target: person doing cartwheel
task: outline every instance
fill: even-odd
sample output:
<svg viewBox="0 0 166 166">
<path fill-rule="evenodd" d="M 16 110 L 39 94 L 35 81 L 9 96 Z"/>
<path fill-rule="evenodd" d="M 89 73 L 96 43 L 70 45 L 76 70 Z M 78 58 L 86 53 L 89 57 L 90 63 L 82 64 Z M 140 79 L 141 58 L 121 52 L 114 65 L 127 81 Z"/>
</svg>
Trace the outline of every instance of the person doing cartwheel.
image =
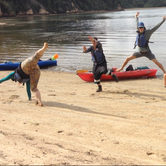
<svg viewBox="0 0 166 166">
<path fill-rule="evenodd" d="M 22 62 L 20 64 L 16 70 L 12 72 L 7 76 L 6 77 L 1 79 L 0 82 L 1 83 L 10 79 L 16 82 L 22 83 L 25 84 L 26 82 L 26 88 L 29 101 L 30 99 L 31 101 L 31 91 L 32 91 L 37 100 L 37 104 L 40 106 L 44 106 L 43 105 L 41 98 L 41 95 L 39 90 L 37 87 L 39 81 L 40 75 L 40 69 L 37 63 L 44 53 L 44 51 L 48 48 L 48 44 L 46 43 L 44 43 L 44 46 L 40 49 L 32 56 L 26 59 Z"/>
</svg>

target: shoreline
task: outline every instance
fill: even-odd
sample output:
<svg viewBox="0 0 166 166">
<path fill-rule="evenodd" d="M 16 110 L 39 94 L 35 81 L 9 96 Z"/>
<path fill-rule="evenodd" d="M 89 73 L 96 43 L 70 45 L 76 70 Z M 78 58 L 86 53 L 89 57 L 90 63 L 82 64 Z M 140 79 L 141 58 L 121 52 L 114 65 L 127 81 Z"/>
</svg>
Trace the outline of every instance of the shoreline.
<svg viewBox="0 0 166 166">
<path fill-rule="evenodd" d="M 140 10 L 138 9 L 145 10 L 150 9 L 163 8 L 165 9 L 166 7 L 147 7 L 143 8 L 126 8 L 125 10 L 129 11 L 132 10 L 138 10 L 136 9 Z"/>
<path fill-rule="evenodd" d="M 66 13 L 60 13 L 56 14 L 58 13 L 52 14 L 40 14 L 24 15 L 8 16 L 6 16 L 0 17 L 0 19 L 3 18 L 15 18 L 13 17 L 19 18 L 24 17 L 39 16 L 47 16 L 51 15 L 49 16 L 54 15 L 70 15 L 79 14 L 77 15 L 82 14 L 90 14 L 97 13 L 101 13 L 116 12 L 123 11 L 127 10 L 125 11 L 136 10 L 141 10 L 139 9 L 144 10 L 151 9 L 162 8 L 166 8 L 166 7 L 148 7 L 144 8 L 125 8 L 121 10 L 107 10 L 91 11 L 76 12 Z"/>
<path fill-rule="evenodd" d="M 51 15 L 49 16 L 56 15 L 72 15 L 77 14 L 75 15 L 80 14 L 88 14 L 99 13 L 103 13 L 112 12 L 125 11 L 123 10 L 100 10 L 96 11 L 85 11 L 81 12 L 83 11 L 79 12 L 73 12 L 69 13 L 71 12 L 67 13 L 58 13 L 50 14 L 52 13 L 48 14 L 29 14 L 25 15 L 27 14 L 12 16 L 4 16 L 0 17 L 0 19 L 3 18 L 15 18 L 13 17 L 20 18 L 24 17 L 39 16 L 47 16 Z"/>
</svg>

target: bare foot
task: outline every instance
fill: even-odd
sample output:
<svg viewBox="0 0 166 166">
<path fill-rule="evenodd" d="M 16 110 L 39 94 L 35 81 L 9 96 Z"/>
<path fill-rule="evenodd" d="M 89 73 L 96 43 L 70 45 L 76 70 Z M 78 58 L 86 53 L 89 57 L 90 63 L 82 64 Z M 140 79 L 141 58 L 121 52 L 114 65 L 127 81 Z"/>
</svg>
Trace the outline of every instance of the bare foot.
<svg viewBox="0 0 166 166">
<path fill-rule="evenodd" d="M 45 50 L 46 48 L 47 50 L 48 46 L 47 42 L 45 42 L 43 47 L 44 47 Z"/>
<path fill-rule="evenodd" d="M 42 106 L 44 105 L 41 103 L 39 103 L 36 99 L 35 104 L 35 105 Z"/>
<path fill-rule="evenodd" d="M 37 105 L 39 106 L 43 106 L 43 104 L 41 103 L 39 104 Z"/>
</svg>

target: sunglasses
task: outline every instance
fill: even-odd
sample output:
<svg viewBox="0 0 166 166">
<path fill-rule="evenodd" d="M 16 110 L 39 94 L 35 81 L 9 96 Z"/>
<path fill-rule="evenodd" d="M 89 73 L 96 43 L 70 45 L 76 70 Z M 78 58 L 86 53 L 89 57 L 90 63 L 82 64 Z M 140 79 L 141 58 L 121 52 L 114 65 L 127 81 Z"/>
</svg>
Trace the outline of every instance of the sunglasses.
<svg viewBox="0 0 166 166">
<path fill-rule="evenodd" d="M 139 29 L 143 29 L 145 27 L 139 27 Z"/>
</svg>

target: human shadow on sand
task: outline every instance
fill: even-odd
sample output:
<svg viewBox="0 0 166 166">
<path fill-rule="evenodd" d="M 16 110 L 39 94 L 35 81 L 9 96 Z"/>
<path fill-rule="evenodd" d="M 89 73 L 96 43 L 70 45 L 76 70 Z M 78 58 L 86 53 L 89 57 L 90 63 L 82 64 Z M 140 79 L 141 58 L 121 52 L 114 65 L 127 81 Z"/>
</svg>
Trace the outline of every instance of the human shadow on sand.
<svg viewBox="0 0 166 166">
<path fill-rule="evenodd" d="M 101 113 L 93 111 L 90 110 L 84 107 L 77 106 L 71 105 L 65 103 L 53 102 L 43 102 L 44 106 L 47 107 L 47 106 L 51 107 L 55 107 L 67 109 L 73 111 L 88 113 L 101 115 L 108 116 L 116 117 L 121 118 L 125 118 L 125 119 L 127 118 L 123 116 L 119 116 L 113 115 L 106 113 Z"/>
<path fill-rule="evenodd" d="M 143 92 L 133 92 L 129 90 L 120 90 L 122 91 L 118 90 L 116 91 L 106 91 L 103 93 L 108 94 L 109 93 L 110 95 L 110 93 L 125 95 L 123 94 L 130 96 L 130 97 L 135 96 L 133 97 L 141 98 L 145 97 L 149 99 L 153 99 L 151 98 L 156 99 L 157 99 L 157 98 L 161 100 L 166 100 L 165 95 L 164 97 L 162 93 L 161 95 L 155 94 L 151 94 L 151 91 L 147 92 L 149 93 Z"/>
</svg>

